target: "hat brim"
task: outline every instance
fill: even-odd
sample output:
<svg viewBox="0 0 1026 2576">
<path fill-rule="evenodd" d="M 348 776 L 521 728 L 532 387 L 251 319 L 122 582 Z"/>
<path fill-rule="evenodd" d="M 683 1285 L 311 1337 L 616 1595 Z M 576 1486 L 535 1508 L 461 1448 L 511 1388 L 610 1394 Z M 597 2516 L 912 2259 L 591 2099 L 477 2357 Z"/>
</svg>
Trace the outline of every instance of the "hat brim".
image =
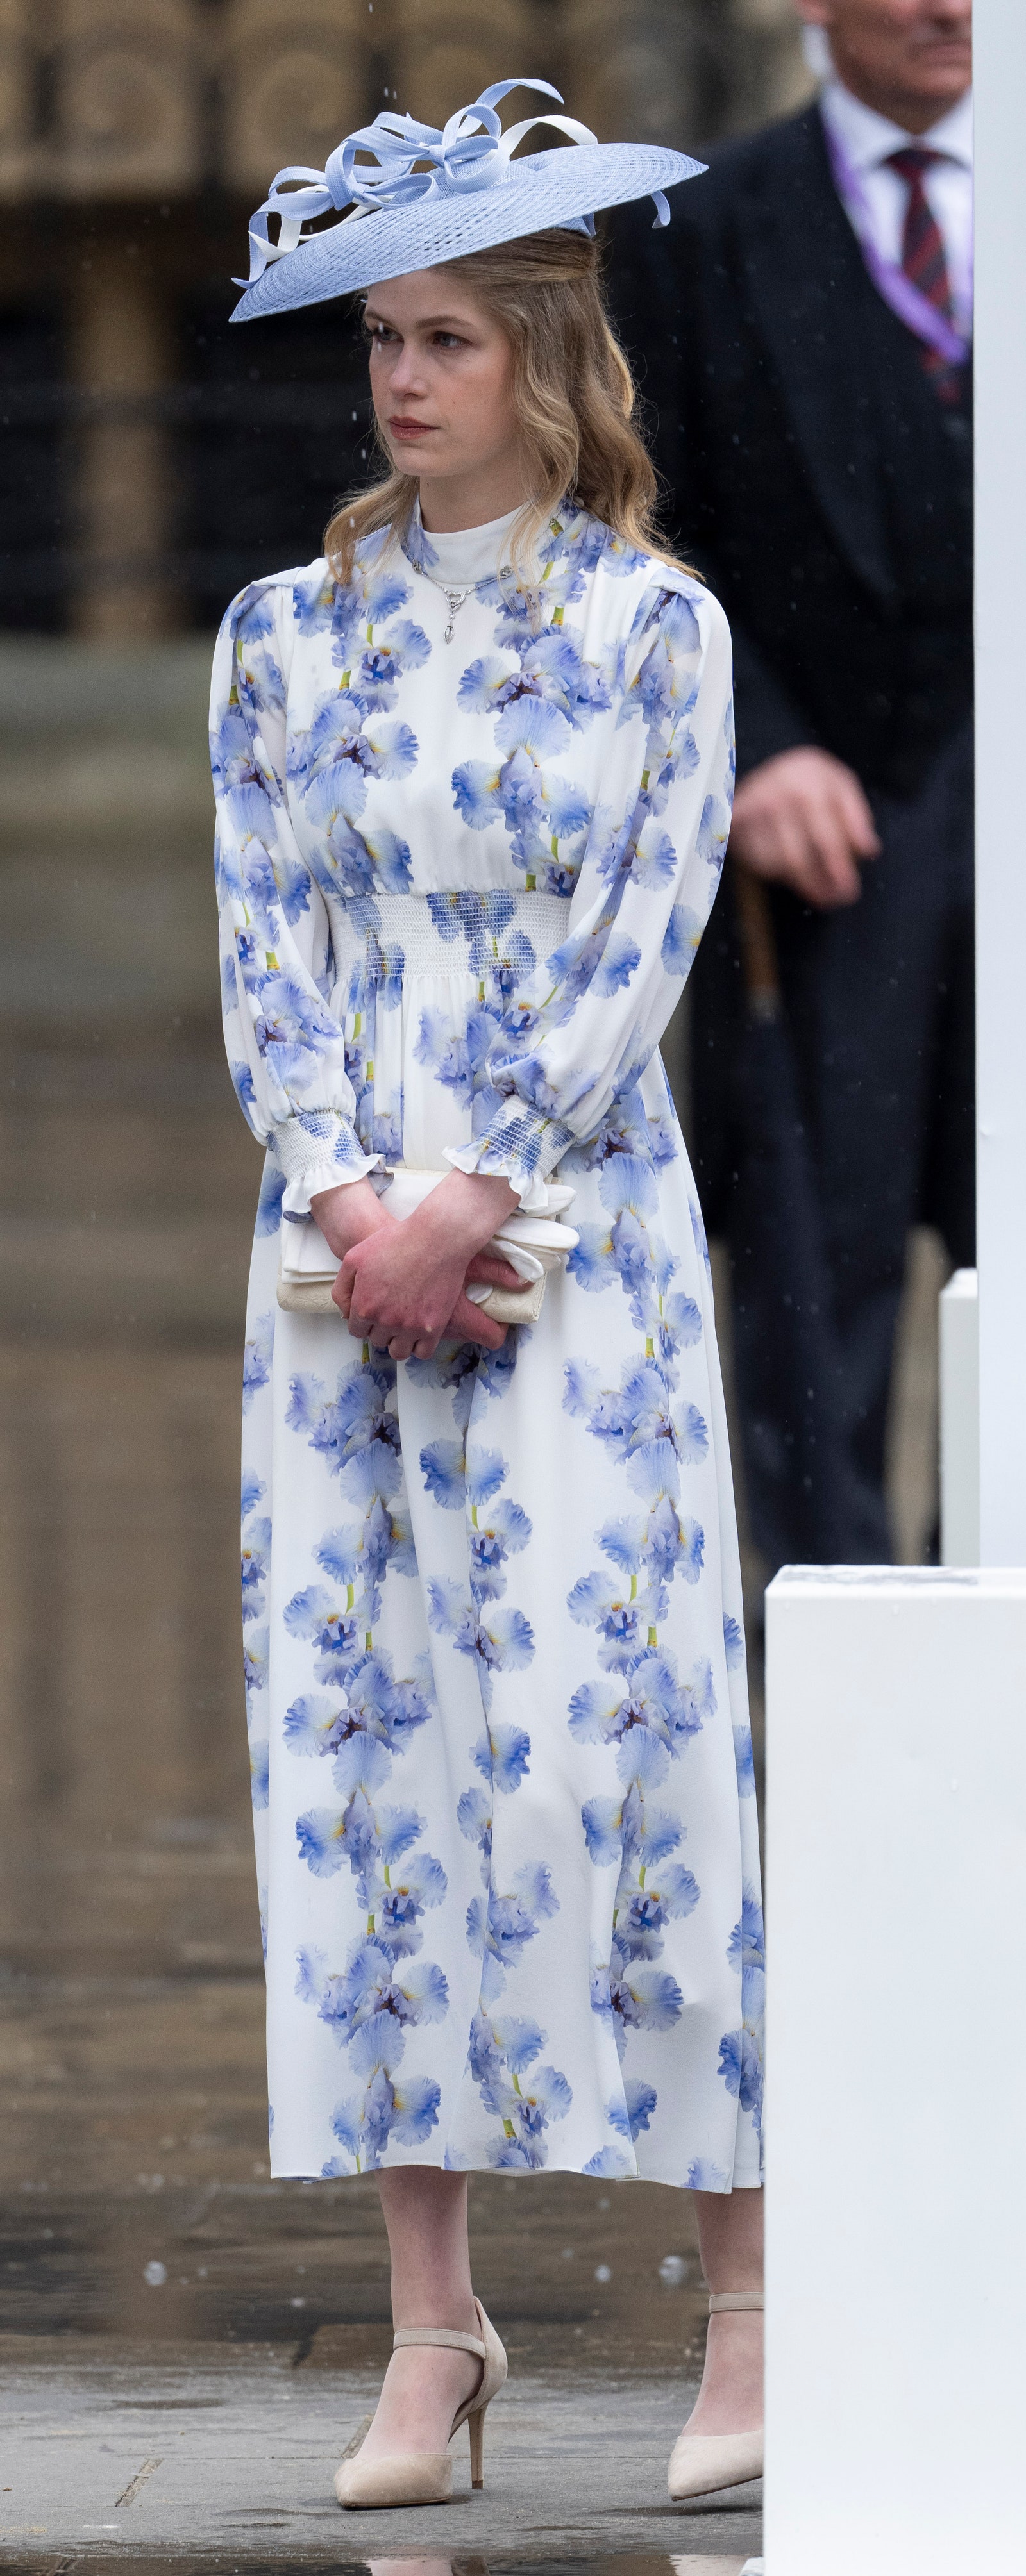
<svg viewBox="0 0 1026 2576">
<path fill-rule="evenodd" d="M 377 210 L 357 219 L 345 218 L 272 263 L 245 292 L 229 318 L 234 324 L 341 296 L 630 201 L 702 174 L 707 165 L 667 148 L 617 143 L 554 148 L 507 164 L 507 175 L 483 189 L 440 191 L 411 204 Z"/>
</svg>

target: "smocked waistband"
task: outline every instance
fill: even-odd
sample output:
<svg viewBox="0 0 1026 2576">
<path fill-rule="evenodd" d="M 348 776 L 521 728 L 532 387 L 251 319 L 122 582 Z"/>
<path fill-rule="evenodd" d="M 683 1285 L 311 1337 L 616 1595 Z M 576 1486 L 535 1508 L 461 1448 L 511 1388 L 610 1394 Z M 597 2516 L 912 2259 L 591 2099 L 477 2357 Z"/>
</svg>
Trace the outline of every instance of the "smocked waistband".
<svg viewBox="0 0 1026 2576">
<path fill-rule="evenodd" d="M 460 890 L 418 895 L 388 895 L 351 899 L 331 926 L 339 972 L 361 952 L 370 980 L 389 981 L 410 976 L 457 977 L 496 974 L 521 979 L 563 943 L 569 928 L 570 898 L 536 892 Z"/>
</svg>

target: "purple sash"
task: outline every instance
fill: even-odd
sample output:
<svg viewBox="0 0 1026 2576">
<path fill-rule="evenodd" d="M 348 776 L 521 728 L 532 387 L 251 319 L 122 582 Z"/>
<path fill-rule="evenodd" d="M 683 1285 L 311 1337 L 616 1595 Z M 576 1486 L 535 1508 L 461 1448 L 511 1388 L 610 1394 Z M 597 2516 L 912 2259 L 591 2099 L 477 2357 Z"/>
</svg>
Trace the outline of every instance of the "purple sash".
<svg viewBox="0 0 1026 2576">
<path fill-rule="evenodd" d="M 871 212 L 861 182 L 825 115 L 820 117 L 837 190 L 857 236 L 865 265 L 881 297 L 916 336 L 931 346 L 952 366 L 964 365 L 970 356 L 971 342 L 915 285 L 898 262 L 885 259 L 875 243 Z"/>
</svg>

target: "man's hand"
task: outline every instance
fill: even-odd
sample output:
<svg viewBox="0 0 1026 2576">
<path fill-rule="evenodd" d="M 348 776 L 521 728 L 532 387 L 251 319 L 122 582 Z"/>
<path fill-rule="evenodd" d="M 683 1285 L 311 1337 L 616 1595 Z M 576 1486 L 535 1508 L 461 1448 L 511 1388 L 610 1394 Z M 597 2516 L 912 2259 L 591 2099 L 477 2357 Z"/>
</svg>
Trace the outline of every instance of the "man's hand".
<svg viewBox="0 0 1026 2576">
<path fill-rule="evenodd" d="M 804 901 L 823 909 L 856 902 L 862 890 L 858 863 L 878 856 L 881 846 L 865 794 L 855 773 L 831 755 L 810 746 L 780 754 L 751 771 L 740 783 L 735 797 L 729 847 L 735 859 L 757 877 L 786 885 Z"/>
<path fill-rule="evenodd" d="M 493 1350 L 501 1347 L 506 1331 L 466 1298 L 466 1282 L 475 1281 L 517 1290 L 524 1284 L 509 1264 L 482 1255 L 481 1248 L 519 1203 L 506 1181 L 453 1171 L 408 1219 L 398 1223 L 375 1201 L 380 1220 L 358 1235 L 353 1231 L 332 1293 L 354 1337 L 388 1350 L 395 1359 L 432 1356 L 441 1339 L 476 1341 Z M 338 1192 L 319 1194 L 314 1213 L 333 1249 L 337 1249 L 321 1215 L 322 1198 L 346 1198 L 366 1189 L 373 1198 L 369 1183 L 352 1183 Z M 359 1216 L 347 1219 L 355 1229 Z M 343 1209 L 338 1224 L 347 1222 Z"/>
</svg>

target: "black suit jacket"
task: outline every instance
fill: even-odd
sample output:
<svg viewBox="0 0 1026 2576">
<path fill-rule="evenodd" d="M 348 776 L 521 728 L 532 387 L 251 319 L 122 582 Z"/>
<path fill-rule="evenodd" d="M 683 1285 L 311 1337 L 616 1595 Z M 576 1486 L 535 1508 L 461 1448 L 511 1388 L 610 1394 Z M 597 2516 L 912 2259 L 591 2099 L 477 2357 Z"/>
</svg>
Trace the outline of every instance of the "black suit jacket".
<svg viewBox="0 0 1026 2576">
<path fill-rule="evenodd" d="M 614 314 L 646 399 L 679 543 L 724 602 L 734 635 L 739 772 L 795 744 L 816 742 L 851 763 L 869 788 L 912 794 L 971 706 L 971 437 L 967 368 L 958 402 L 944 406 L 924 372 L 919 344 L 873 289 L 833 183 L 817 107 L 724 149 L 707 175 L 673 192 L 670 228 L 654 233 L 647 204 L 612 218 L 609 277 Z"/>
</svg>

